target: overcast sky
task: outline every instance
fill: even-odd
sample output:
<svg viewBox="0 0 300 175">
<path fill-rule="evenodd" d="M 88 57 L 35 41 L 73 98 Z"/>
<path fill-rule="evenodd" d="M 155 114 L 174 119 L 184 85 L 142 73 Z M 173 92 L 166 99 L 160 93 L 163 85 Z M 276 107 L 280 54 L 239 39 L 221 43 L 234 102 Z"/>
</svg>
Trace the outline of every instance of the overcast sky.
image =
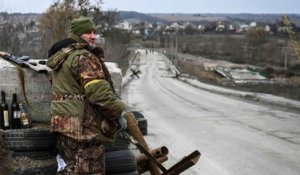
<svg viewBox="0 0 300 175">
<path fill-rule="evenodd" d="M 118 10 L 143 12 L 162 13 L 230 13 L 277 13 L 281 14 L 290 13 L 295 13 L 300 14 L 300 0 L 103 0 L 104 4 L 103 6 L 105 10 L 110 9 L 114 9 Z M 56 0 L 0 0 L 0 12 L 5 11 L 10 13 L 15 12 L 27 13 L 29 12 L 40 13 L 45 12 L 48 7 Z"/>
</svg>

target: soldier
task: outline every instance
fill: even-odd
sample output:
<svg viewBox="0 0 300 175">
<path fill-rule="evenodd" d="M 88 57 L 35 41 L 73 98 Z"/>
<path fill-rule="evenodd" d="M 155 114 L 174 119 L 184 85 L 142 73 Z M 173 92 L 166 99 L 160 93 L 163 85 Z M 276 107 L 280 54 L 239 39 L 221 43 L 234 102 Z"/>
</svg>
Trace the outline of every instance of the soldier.
<svg viewBox="0 0 300 175">
<path fill-rule="evenodd" d="M 100 47 L 96 47 L 95 38 L 95 26 L 91 19 L 86 17 L 81 17 L 72 21 L 68 38 L 61 40 L 54 44 L 48 52 L 49 59 L 47 64 L 53 71 L 52 79 L 51 126 L 51 130 L 58 133 L 58 151 L 62 156 L 67 165 L 59 174 L 76 175 L 78 174 L 83 175 L 89 174 L 100 175 L 105 175 L 104 142 L 112 142 L 118 130 L 126 125 L 126 121 L 122 120 L 127 113 L 127 106 L 116 95 L 110 75 L 103 61 L 103 51 Z"/>
</svg>

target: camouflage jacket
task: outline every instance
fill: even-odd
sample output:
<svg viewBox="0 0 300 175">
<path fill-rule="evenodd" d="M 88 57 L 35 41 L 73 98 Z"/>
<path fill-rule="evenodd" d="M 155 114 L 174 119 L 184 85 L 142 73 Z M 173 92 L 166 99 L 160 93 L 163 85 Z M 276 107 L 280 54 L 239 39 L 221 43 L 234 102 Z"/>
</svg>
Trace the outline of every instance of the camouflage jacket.
<svg viewBox="0 0 300 175">
<path fill-rule="evenodd" d="M 86 44 L 75 43 L 68 47 L 62 49 L 50 57 L 47 63 L 48 66 L 53 69 L 52 80 L 52 93 L 51 112 L 52 116 L 51 121 L 51 127 L 52 131 L 59 132 L 69 137 L 79 140 L 91 140 L 97 138 L 103 141 L 107 141 L 109 136 L 104 136 L 100 131 L 100 126 L 104 119 L 114 120 L 118 118 L 126 107 L 124 103 L 120 100 L 114 92 L 111 82 L 105 74 L 103 61 L 90 51 Z"/>
</svg>

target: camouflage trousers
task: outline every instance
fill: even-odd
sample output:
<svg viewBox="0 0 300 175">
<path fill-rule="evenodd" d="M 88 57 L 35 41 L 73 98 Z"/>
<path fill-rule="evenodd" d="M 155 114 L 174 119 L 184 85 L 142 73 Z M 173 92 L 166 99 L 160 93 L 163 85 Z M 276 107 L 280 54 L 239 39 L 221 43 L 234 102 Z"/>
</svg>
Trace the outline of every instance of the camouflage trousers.
<svg viewBox="0 0 300 175">
<path fill-rule="evenodd" d="M 80 142 L 69 137 L 63 135 L 59 135 L 57 141 L 58 151 L 62 156 L 67 165 L 65 169 L 56 175 L 105 175 L 105 167 L 104 146 L 98 143 L 92 142 Z"/>
</svg>

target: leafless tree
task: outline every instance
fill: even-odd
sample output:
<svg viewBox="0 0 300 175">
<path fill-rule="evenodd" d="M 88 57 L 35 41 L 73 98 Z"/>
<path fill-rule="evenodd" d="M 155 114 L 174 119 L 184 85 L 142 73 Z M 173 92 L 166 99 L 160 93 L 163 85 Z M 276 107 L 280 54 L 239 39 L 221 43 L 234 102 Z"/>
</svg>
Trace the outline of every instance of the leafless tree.
<svg viewBox="0 0 300 175">
<path fill-rule="evenodd" d="M 0 27 L 0 50 L 13 54 L 18 54 L 20 51 L 20 41 L 19 37 L 20 35 L 23 31 L 23 27 L 21 26 L 22 24 L 15 25 L 10 21 L 8 17 L 5 23 Z"/>
<path fill-rule="evenodd" d="M 68 27 L 70 23 L 71 20 L 79 15 L 75 8 L 75 4 L 74 1 L 68 0 L 70 1 L 66 0 L 65 1 L 61 3 L 59 1 L 53 4 L 47 11 L 47 12 L 42 15 L 39 22 L 39 26 L 40 46 L 40 50 L 44 50 L 50 47 L 53 43 L 66 37 L 69 29 Z M 43 56 L 42 54 L 42 57 L 47 57 L 46 52 L 45 51 Z"/>
<path fill-rule="evenodd" d="M 43 50 L 50 48 L 53 43 L 66 37 L 69 31 L 68 31 L 71 20 L 77 17 L 82 16 L 87 16 L 91 17 L 97 26 L 97 31 L 105 35 L 107 41 L 105 45 L 103 46 L 105 50 L 107 60 L 110 61 L 120 62 L 119 60 L 125 57 L 127 53 L 127 44 L 131 41 L 126 33 L 118 32 L 115 30 L 111 30 L 115 22 L 120 20 L 119 12 L 115 11 L 102 11 L 101 5 L 103 4 L 102 0 L 92 1 L 95 3 L 91 5 L 90 0 L 64 0 L 55 2 L 42 16 L 39 21 L 40 41 L 40 49 Z M 46 57 L 47 52 L 43 52 L 43 56 L 41 57 Z"/>
</svg>

